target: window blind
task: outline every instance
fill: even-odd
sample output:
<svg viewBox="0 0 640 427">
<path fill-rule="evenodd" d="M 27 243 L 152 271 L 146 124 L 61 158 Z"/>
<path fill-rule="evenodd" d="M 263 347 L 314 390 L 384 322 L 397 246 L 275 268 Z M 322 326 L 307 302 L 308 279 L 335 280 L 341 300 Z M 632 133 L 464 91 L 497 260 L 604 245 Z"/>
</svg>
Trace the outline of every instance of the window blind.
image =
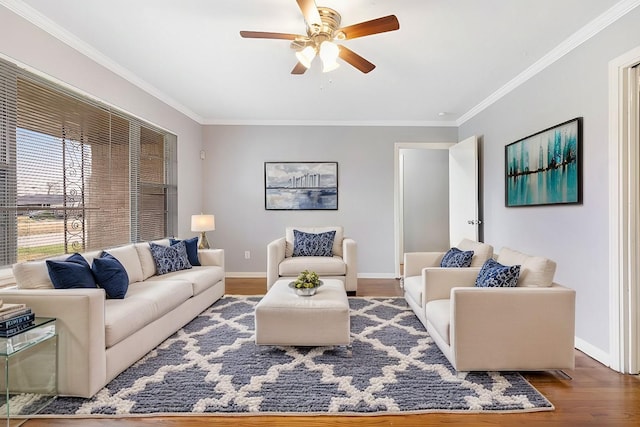
<svg viewBox="0 0 640 427">
<path fill-rule="evenodd" d="M 176 226 L 177 177 L 171 170 L 175 162 L 177 137 L 145 122 L 22 70 L 5 61 L 0 61 L 0 133 L 0 217 L 4 231 L 0 238 L 0 266 L 60 254 L 107 248 L 130 242 L 173 236 Z"/>
</svg>

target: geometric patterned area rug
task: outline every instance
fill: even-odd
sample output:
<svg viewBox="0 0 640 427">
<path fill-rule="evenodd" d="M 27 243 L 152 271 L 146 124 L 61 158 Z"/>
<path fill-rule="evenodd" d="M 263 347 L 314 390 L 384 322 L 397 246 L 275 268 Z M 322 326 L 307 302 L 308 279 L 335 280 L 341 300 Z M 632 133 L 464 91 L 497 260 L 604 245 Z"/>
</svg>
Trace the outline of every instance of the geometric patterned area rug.
<svg viewBox="0 0 640 427">
<path fill-rule="evenodd" d="M 59 397 L 36 417 L 66 416 L 97 417 L 160 415 L 330 415 L 334 414 L 383 415 L 436 412 L 517 412 L 553 410 L 553 405 L 518 373 L 490 372 L 456 373 L 402 298 L 349 298 L 351 312 L 352 357 L 344 347 L 287 347 L 255 346 L 254 341 L 254 308 L 261 297 L 225 296 L 131 367 L 124 371 L 91 399 Z M 323 324 L 308 325 L 310 334 Z"/>
</svg>

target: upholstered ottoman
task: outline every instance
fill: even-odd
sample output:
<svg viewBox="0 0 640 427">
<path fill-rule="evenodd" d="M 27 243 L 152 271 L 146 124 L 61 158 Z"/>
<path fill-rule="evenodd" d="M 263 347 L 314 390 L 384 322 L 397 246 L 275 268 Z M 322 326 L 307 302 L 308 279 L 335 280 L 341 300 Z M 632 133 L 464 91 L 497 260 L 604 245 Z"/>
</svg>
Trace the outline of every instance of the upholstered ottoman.
<svg viewBox="0 0 640 427">
<path fill-rule="evenodd" d="M 290 279 L 282 279 L 275 282 L 255 308 L 255 344 L 262 345 L 302 346 L 329 346 L 346 345 L 350 351 L 350 327 L 349 304 L 345 289 L 342 281 L 335 279 L 323 279 L 323 284 L 313 296 L 299 296 L 289 287 Z"/>
</svg>

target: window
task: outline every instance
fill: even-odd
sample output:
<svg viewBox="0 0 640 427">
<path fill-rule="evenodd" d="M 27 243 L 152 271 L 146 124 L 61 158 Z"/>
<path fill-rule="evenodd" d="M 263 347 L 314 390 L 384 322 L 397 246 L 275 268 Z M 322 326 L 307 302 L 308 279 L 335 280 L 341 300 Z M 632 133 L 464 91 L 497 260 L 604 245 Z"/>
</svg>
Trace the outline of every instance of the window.
<svg viewBox="0 0 640 427">
<path fill-rule="evenodd" d="M 0 226 L 0 267 L 17 262 L 42 258 L 54 255 L 107 248 L 131 242 L 163 238 L 174 234 L 177 216 L 176 136 L 93 100 L 88 99 L 24 71 L 5 61 L 0 61 Z"/>
</svg>

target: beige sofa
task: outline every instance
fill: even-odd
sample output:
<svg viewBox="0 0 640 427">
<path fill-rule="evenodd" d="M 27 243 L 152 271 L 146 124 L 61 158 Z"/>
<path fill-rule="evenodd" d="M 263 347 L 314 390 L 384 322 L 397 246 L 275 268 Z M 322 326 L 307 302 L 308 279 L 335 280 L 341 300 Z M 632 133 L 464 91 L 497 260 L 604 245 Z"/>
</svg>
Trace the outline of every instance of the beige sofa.
<svg viewBox="0 0 640 427">
<path fill-rule="evenodd" d="M 202 265 L 158 276 L 148 243 L 137 243 L 107 250 L 126 268 L 130 283 L 124 299 L 106 299 L 104 289 L 54 289 L 49 277 L 45 260 L 14 264 L 15 287 L 0 290 L 0 299 L 6 302 L 26 303 L 39 316 L 57 318 L 56 326 L 59 337 L 58 354 L 58 389 L 60 395 L 91 397 L 110 381 L 224 295 L 225 291 L 224 272 L 224 251 L 219 249 L 198 250 L 198 258 Z M 102 251 L 82 253 L 90 265 L 95 257 L 99 257 Z M 155 243 L 168 245 L 170 240 L 166 239 Z"/>
<path fill-rule="evenodd" d="M 267 247 L 267 290 L 278 280 L 284 278 L 294 279 L 304 270 L 315 271 L 322 278 L 342 280 L 348 293 L 355 293 L 357 289 L 357 243 L 352 239 L 344 237 L 343 227 L 339 226 L 329 226 L 327 227 L 286 227 L 285 236 L 270 242 Z M 294 230 L 316 234 L 336 230 L 332 251 L 333 256 L 293 256 L 294 248 Z"/>
<path fill-rule="evenodd" d="M 575 291 L 553 282 L 556 264 L 548 258 L 530 256 L 504 247 L 495 258 L 502 265 L 522 265 L 516 288 L 487 288 L 475 287 L 475 282 L 481 267 L 457 268 L 426 267 L 422 269 L 419 280 L 412 276 L 404 278 L 405 298 L 425 326 L 431 337 L 457 371 L 521 371 L 574 369 Z M 412 256 L 404 259 L 407 274 L 415 273 Z"/>
</svg>

